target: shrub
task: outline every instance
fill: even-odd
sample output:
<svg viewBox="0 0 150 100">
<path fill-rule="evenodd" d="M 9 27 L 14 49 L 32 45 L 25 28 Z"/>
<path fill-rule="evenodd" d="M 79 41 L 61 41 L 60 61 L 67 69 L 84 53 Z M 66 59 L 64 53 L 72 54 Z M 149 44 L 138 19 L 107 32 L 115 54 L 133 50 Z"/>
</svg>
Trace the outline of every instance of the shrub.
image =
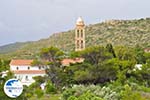
<svg viewBox="0 0 150 100">
<path fill-rule="evenodd" d="M 90 97 L 91 96 L 98 98 L 99 99 L 91 99 L 94 100 L 103 100 L 99 98 L 103 98 L 105 100 L 119 100 L 120 96 L 120 94 L 116 92 L 109 87 L 102 87 L 98 85 L 91 85 L 87 86 L 81 85 L 76 85 L 71 88 L 67 89 L 63 92 L 63 100 L 69 100 L 67 99 L 72 100 L 76 100 L 75 98 L 77 98 L 79 99 L 77 100 L 80 100 L 79 98 L 86 96 L 85 95 Z M 85 100 L 83 99 L 81 99 L 81 100 Z M 88 100 L 87 98 L 86 100 Z M 91 100 L 90 98 L 89 100 Z"/>
<path fill-rule="evenodd" d="M 56 89 L 54 85 L 49 81 L 48 81 L 46 85 L 46 92 L 47 94 L 52 93 L 56 93 Z"/>
<path fill-rule="evenodd" d="M 103 100 L 103 99 L 97 96 L 96 95 L 89 92 L 85 92 L 87 93 L 84 93 L 80 96 L 79 96 L 78 100 Z"/>
<path fill-rule="evenodd" d="M 44 95 L 44 93 L 41 89 L 37 88 L 35 91 L 35 93 L 39 99 L 40 98 Z"/>
<path fill-rule="evenodd" d="M 121 97 L 122 99 L 120 100 L 147 100 L 143 97 L 142 97 L 140 93 L 135 91 L 132 91 L 131 87 L 128 85 L 126 85 L 124 86 L 125 90 L 121 91 Z"/>
<path fill-rule="evenodd" d="M 72 96 L 70 96 L 68 100 L 103 100 L 103 99 L 90 92 L 85 92 L 87 93 L 84 93 L 78 97 Z"/>
</svg>

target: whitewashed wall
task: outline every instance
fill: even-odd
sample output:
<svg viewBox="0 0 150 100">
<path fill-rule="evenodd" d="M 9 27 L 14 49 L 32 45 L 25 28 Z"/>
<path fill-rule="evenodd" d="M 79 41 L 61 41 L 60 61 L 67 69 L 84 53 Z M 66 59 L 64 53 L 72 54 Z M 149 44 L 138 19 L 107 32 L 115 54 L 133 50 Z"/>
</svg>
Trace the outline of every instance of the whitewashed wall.
<svg viewBox="0 0 150 100">
<path fill-rule="evenodd" d="M 35 82 L 33 78 L 33 77 L 38 76 L 45 76 L 45 74 L 15 74 L 15 77 L 21 81 L 23 85 L 27 85 L 28 86 Z M 28 78 L 29 79 L 26 79 L 26 75 Z"/>
<path fill-rule="evenodd" d="M 10 69 L 11 70 L 17 70 L 17 67 L 20 68 L 18 70 L 28 70 L 28 67 L 31 68 L 29 70 L 39 70 L 39 66 L 13 66 L 11 64 Z M 43 66 L 42 68 L 41 66 L 41 70 L 44 70 Z"/>
<path fill-rule="evenodd" d="M 28 86 L 35 82 L 33 78 L 33 77 L 38 76 L 44 76 L 47 74 L 29 74 L 25 73 L 27 74 L 15 74 L 14 76 L 21 81 L 23 85 L 27 85 Z M 39 68 L 39 66 L 19 66 L 10 65 L 10 70 L 12 71 L 16 71 L 17 70 L 17 66 L 18 67 L 18 71 L 22 71 L 23 69 L 23 71 L 28 70 L 36 71 L 37 70 L 43 70 L 46 68 L 42 67 Z M 29 67 L 29 69 L 27 68 Z M 29 78 L 26 78 L 27 77 Z"/>
</svg>

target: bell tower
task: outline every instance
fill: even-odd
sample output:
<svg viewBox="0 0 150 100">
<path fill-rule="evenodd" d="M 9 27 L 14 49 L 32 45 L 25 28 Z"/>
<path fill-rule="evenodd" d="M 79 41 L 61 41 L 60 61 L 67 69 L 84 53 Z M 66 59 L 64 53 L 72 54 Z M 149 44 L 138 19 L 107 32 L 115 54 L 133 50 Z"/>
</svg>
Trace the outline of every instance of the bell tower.
<svg viewBox="0 0 150 100">
<path fill-rule="evenodd" d="M 80 51 L 85 49 L 85 25 L 83 19 L 80 17 L 79 17 L 76 22 L 75 35 L 75 51 Z"/>
</svg>

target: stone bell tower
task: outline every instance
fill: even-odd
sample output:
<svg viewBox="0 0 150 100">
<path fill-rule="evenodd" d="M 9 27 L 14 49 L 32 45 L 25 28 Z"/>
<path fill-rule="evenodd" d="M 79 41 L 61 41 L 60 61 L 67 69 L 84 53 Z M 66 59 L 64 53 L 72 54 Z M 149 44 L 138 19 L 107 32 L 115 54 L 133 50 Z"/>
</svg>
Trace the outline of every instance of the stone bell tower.
<svg viewBox="0 0 150 100">
<path fill-rule="evenodd" d="M 85 25 L 83 19 L 80 17 L 79 17 L 76 22 L 75 35 L 75 51 L 80 51 L 85 49 Z"/>
</svg>

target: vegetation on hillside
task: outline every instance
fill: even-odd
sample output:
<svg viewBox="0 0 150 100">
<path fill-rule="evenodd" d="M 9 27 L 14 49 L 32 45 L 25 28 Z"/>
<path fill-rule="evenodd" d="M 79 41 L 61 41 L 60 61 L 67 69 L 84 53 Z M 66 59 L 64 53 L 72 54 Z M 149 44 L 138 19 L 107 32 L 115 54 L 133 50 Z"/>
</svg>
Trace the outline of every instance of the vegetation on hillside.
<svg viewBox="0 0 150 100">
<path fill-rule="evenodd" d="M 145 18 L 147 19 L 131 20 L 112 20 L 96 24 L 87 26 L 86 29 L 86 47 L 90 47 L 92 45 L 105 45 L 109 43 L 113 44 L 115 46 L 119 46 L 119 45 L 132 47 L 138 45 L 144 48 L 150 46 L 149 41 L 150 43 L 150 23 L 150 18 Z M 70 30 L 70 31 L 54 34 L 50 36 L 50 37 L 46 39 L 42 39 L 38 41 L 33 42 L 21 43 L 17 43 L 6 46 L 4 46 L 0 47 L 0 57 L 20 58 L 35 58 L 35 56 L 34 55 L 39 52 L 41 48 L 50 47 L 50 46 L 54 46 L 66 52 L 75 50 L 74 49 L 74 30 Z"/>
</svg>

